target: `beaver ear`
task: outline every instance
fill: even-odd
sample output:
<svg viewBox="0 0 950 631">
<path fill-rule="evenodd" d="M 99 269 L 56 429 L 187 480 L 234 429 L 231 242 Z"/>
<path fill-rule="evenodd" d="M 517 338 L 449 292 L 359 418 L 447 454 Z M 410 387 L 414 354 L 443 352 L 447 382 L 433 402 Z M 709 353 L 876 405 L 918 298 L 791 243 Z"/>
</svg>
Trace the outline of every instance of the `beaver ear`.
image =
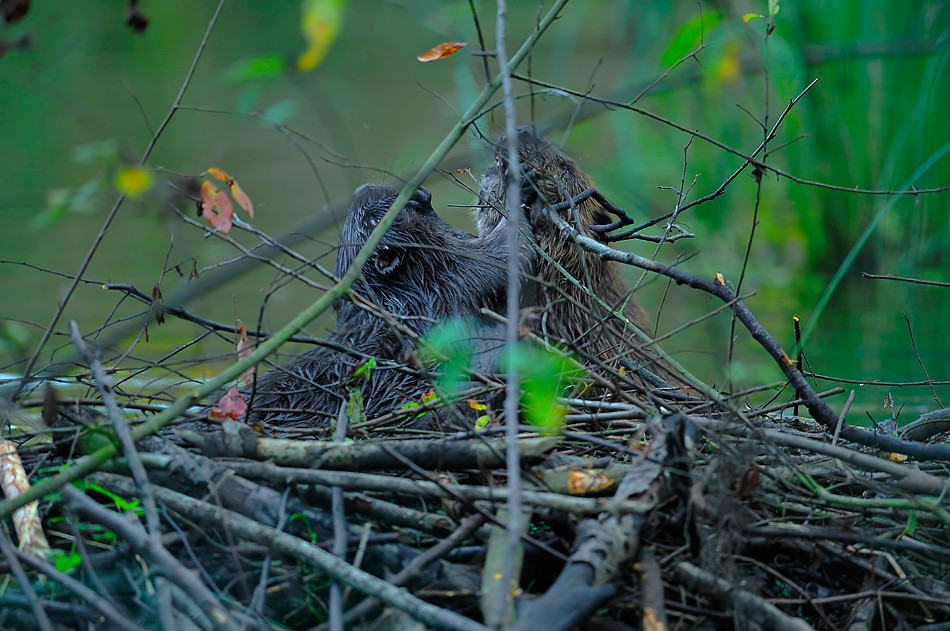
<svg viewBox="0 0 950 631">
<path fill-rule="evenodd" d="M 385 245 L 378 245 L 375 255 L 375 265 L 377 270 L 384 275 L 388 275 L 394 272 L 398 267 L 401 262 L 401 254 L 396 250 Z"/>
</svg>

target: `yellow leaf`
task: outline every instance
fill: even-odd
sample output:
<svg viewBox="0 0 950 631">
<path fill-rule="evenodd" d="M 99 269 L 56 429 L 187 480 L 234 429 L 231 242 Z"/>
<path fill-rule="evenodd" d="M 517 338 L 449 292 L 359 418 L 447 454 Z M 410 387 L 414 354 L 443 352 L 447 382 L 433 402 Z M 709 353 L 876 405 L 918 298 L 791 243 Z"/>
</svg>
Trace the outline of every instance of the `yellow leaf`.
<svg viewBox="0 0 950 631">
<path fill-rule="evenodd" d="M 301 23 L 302 33 L 308 44 L 307 49 L 298 57 L 297 66 L 301 72 L 309 72 L 318 66 L 324 59 L 330 47 L 339 33 L 342 24 L 345 6 L 345 0 L 304 0 L 302 6 L 303 13 Z"/>
<path fill-rule="evenodd" d="M 136 166 L 122 168 L 116 175 L 115 184 L 117 190 L 121 193 L 131 198 L 136 197 L 150 188 L 152 183 L 152 178 L 151 173 L 140 167 Z"/>
<path fill-rule="evenodd" d="M 474 429 L 479 430 L 483 429 L 487 427 L 489 422 L 489 418 L 486 414 L 477 418 L 474 424 Z"/>
<path fill-rule="evenodd" d="M 472 410 L 486 410 L 487 406 L 475 400 L 467 400 L 466 402 Z"/>
<path fill-rule="evenodd" d="M 740 50 L 740 46 L 736 43 L 731 43 L 727 48 L 723 57 L 716 68 L 716 76 L 721 83 L 728 84 L 733 82 L 739 78 L 741 73 Z"/>
<path fill-rule="evenodd" d="M 201 186 L 200 192 L 202 204 L 202 215 L 211 212 L 217 192 L 217 188 L 210 182 L 204 181 Z"/>
</svg>

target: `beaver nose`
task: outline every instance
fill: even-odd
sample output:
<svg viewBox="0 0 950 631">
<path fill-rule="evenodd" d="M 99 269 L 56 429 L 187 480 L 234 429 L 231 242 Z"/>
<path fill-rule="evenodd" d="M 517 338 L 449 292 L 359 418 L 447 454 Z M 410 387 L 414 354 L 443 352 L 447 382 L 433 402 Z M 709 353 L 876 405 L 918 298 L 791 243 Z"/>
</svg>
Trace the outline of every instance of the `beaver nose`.
<svg viewBox="0 0 950 631">
<path fill-rule="evenodd" d="M 431 194 L 428 190 L 421 186 L 415 192 L 411 198 L 418 203 L 427 206 L 431 204 Z"/>
</svg>

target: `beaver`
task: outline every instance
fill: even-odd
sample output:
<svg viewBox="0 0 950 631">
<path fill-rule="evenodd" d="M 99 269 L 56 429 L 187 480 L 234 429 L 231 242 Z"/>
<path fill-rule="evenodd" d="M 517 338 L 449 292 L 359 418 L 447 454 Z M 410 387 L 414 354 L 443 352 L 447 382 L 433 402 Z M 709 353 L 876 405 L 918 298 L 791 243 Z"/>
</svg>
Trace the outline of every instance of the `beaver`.
<svg viewBox="0 0 950 631">
<path fill-rule="evenodd" d="M 481 316 L 481 308 L 504 312 L 507 281 L 507 222 L 503 221 L 481 238 L 458 229 L 443 221 L 432 208 L 430 192 L 420 187 L 394 222 L 353 285 L 352 292 L 364 297 L 399 326 L 342 298 L 333 305 L 338 319 L 324 346 L 318 347 L 259 376 L 253 389 L 247 387 L 242 394 L 251 406 L 251 419 L 277 429 L 318 427 L 337 414 L 355 369 L 371 356 L 380 362 L 368 379 L 358 379 L 366 415 L 371 418 L 417 400 L 433 387 L 427 378 L 400 365 L 414 345 L 399 329 L 422 336 L 436 323 L 453 317 L 466 320 L 474 348 L 473 371 L 485 373 L 494 371 L 498 353 L 505 341 L 504 326 Z M 398 190 L 366 183 L 355 192 L 339 236 L 336 275 L 342 278 L 372 231 L 395 200 Z M 530 229 L 523 238 L 518 254 L 524 275 L 532 272 L 535 254 L 529 243 Z"/>
<path fill-rule="evenodd" d="M 661 376 L 663 380 L 647 379 L 654 385 L 684 385 L 679 373 L 657 359 L 654 350 L 645 348 L 619 319 L 609 316 L 598 298 L 616 311 L 621 310 L 628 320 L 643 331 L 650 331 L 649 319 L 620 279 L 616 265 L 582 249 L 562 235 L 560 229 L 540 210 L 567 200 L 562 190 L 574 197 L 592 186 L 590 178 L 567 156 L 528 126 L 518 127 L 518 151 L 524 174 L 521 185 L 522 204 L 532 207 L 530 216 L 534 235 L 540 248 L 558 265 L 542 257 L 537 261 L 538 305 L 546 310 L 540 321 L 546 334 L 553 338 L 559 338 L 588 358 L 613 366 L 644 367 Z M 475 218 L 480 235 L 491 234 L 504 220 L 498 208 L 506 208 L 507 139 L 503 135 L 497 142 L 493 165 L 485 171 L 481 180 Z M 578 218 L 570 207 L 560 215 L 570 224 L 576 226 L 587 236 L 597 239 L 602 237 L 590 230 L 590 226 L 610 224 L 614 218 L 592 197 L 576 205 Z M 590 290 L 594 296 L 568 280 L 557 265 Z"/>
</svg>

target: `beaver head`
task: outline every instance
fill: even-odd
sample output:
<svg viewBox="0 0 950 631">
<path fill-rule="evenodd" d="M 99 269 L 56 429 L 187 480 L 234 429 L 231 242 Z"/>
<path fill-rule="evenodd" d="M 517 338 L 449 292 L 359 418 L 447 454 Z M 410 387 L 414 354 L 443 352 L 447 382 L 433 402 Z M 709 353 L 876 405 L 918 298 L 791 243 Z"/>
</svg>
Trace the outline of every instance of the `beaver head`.
<svg viewBox="0 0 950 631">
<path fill-rule="evenodd" d="M 591 180 L 579 169 L 574 161 L 540 135 L 531 126 L 520 126 L 517 131 L 518 137 L 517 147 L 522 170 L 521 203 L 530 207 L 536 199 L 547 205 L 552 205 L 566 201 L 562 188 L 573 197 L 592 186 Z M 501 219 L 501 214 L 495 209 L 506 206 L 507 195 L 505 176 L 508 166 L 507 136 L 502 135 L 494 146 L 495 150 L 493 164 L 484 172 L 480 185 L 477 221 L 480 234 L 485 234 L 493 229 Z M 588 204 L 581 206 L 581 223 L 585 227 L 602 223 L 610 223 L 612 218 L 598 206 Z M 539 219 L 536 213 L 532 213 L 531 219 L 536 228 Z M 571 210 L 567 209 L 561 212 L 563 218 L 569 219 Z"/>
<path fill-rule="evenodd" d="M 446 317 L 473 316 L 482 306 L 497 310 L 503 305 L 506 280 L 507 244 L 503 226 L 481 238 L 455 228 L 440 218 L 432 208 L 430 192 L 420 187 L 399 214 L 370 258 L 354 288 L 394 316 L 421 317 L 420 327 Z M 336 274 L 341 277 L 348 270 L 360 249 L 396 199 L 398 191 L 389 187 L 367 184 L 356 190 L 340 233 Z M 525 268 L 531 268 L 533 254 L 528 247 L 519 252 Z M 345 309 L 337 308 L 342 319 Z"/>
<path fill-rule="evenodd" d="M 409 249 L 424 246 L 447 235 L 458 236 L 461 232 L 445 222 L 436 214 L 431 205 L 431 194 L 421 186 L 413 195 L 379 244 L 363 271 L 364 279 L 374 285 L 397 276 L 412 265 Z M 346 219 L 340 231 L 337 258 L 337 275 L 342 276 L 349 268 L 361 248 L 396 199 L 398 192 L 392 188 L 365 183 L 355 191 Z"/>
</svg>

